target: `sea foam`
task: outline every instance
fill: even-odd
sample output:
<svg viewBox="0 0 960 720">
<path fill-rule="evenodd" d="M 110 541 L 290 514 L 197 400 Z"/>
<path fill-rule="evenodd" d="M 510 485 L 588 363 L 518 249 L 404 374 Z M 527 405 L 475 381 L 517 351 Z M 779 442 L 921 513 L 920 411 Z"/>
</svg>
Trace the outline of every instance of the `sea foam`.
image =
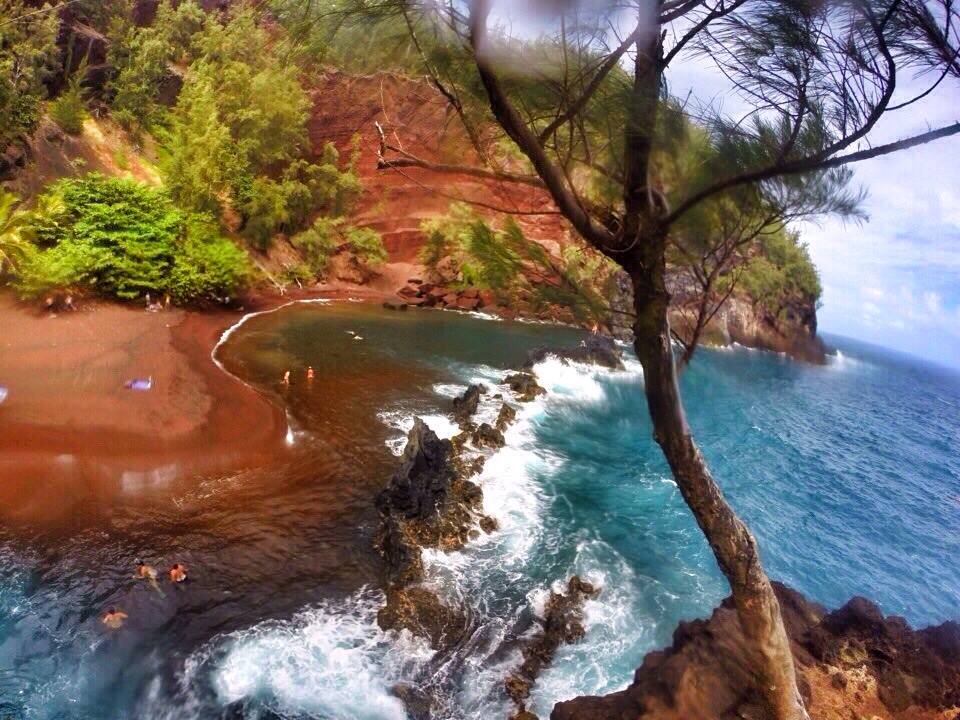
<svg viewBox="0 0 960 720">
<path fill-rule="evenodd" d="M 285 622 L 269 622 L 227 637 L 226 652 L 213 674 L 212 683 L 222 706 L 239 701 L 255 702 L 282 714 L 303 714 L 322 717 L 347 717 L 359 720 L 404 720 L 406 714 L 401 701 L 389 690 L 433 654 L 427 645 L 405 633 L 386 633 L 377 626 L 376 613 L 383 600 L 378 593 L 362 592 L 344 601 L 323 603 Z"/>
</svg>

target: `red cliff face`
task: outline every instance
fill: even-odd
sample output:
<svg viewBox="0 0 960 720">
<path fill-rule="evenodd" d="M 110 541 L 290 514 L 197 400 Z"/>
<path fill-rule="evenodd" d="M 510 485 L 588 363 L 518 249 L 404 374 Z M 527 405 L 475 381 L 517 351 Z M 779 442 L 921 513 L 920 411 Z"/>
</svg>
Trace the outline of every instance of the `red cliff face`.
<svg viewBox="0 0 960 720">
<path fill-rule="evenodd" d="M 546 192 L 530 186 L 415 168 L 377 169 L 379 138 L 376 122 L 383 128 L 388 142 L 426 161 L 468 165 L 479 164 L 471 144 L 449 105 L 429 82 L 384 72 L 362 77 L 334 70 L 326 71 L 310 92 L 314 103 L 309 125 L 310 140 L 317 150 L 331 140 L 344 156 L 350 153 L 354 137 L 360 138 L 358 171 L 363 180 L 364 190 L 354 221 L 381 231 L 392 261 L 413 261 L 424 237 L 419 228 L 422 220 L 446 213 L 451 203 L 463 199 L 507 210 L 513 213 L 527 235 L 556 251 L 569 237 L 569 229 L 554 209 Z M 503 213 L 475 206 L 477 213 L 496 221 Z"/>
</svg>

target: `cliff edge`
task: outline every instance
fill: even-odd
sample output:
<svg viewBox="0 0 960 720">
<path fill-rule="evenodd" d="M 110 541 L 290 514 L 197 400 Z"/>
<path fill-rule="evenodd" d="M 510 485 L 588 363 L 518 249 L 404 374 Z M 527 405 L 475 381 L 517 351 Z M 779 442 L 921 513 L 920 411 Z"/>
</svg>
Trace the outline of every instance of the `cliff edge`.
<svg viewBox="0 0 960 720">
<path fill-rule="evenodd" d="M 798 668 L 800 688 L 813 720 L 960 720 L 960 624 L 954 621 L 921 630 L 912 630 L 903 618 L 883 615 L 873 603 L 858 596 L 833 613 L 784 585 L 774 583 Z M 671 647 L 648 654 L 626 690 L 599 697 L 581 697 L 555 705 L 551 720 L 766 720 L 747 661 L 747 646 L 730 597 L 708 619 L 679 623 Z"/>
</svg>

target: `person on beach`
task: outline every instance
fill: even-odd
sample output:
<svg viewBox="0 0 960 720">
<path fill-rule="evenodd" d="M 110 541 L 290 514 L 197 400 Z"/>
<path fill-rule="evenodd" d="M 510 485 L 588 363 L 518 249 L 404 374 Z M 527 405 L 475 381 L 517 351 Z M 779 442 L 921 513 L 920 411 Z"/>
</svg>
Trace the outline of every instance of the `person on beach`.
<svg viewBox="0 0 960 720">
<path fill-rule="evenodd" d="M 109 607 L 100 620 L 102 623 L 111 629 L 117 629 L 121 627 L 128 616 L 126 613 L 114 607 Z"/>
<path fill-rule="evenodd" d="M 307 370 L 306 375 L 308 381 L 312 381 L 314 378 L 314 370 L 312 366 L 308 366 Z"/>
<path fill-rule="evenodd" d="M 187 577 L 187 570 L 186 566 L 180 563 L 174 563 L 169 570 L 169 576 L 172 583 L 181 583 L 186 581 Z"/>
</svg>

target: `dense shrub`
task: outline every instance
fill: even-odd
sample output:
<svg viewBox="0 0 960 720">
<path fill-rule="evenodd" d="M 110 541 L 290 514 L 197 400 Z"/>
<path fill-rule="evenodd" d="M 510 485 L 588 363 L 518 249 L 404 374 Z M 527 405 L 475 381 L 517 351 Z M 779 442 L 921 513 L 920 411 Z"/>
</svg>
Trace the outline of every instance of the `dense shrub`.
<svg viewBox="0 0 960 720">
<path fill-rule="evenodd" d="M 52 289 L 75 288 L 123 299 L 134 299 L 147 293 L 168 294 L 180 301 L 204 299 L 233 293 L 247 279 L 248 265 L 245 254 L 228 240 L 220 237 L 212 220 L 199 214 L 186 214 L 174 206 L 164 191 L 148 187 L 130 180 L 107 178 L 93 174 L 80 179 L 61 180 L 45 193 L 46 205 L 55 209 L 37 215 L 32 228 L 35 244 L 17 269 L 15 284 L 24 295 L 37 295 Z"/>
<path fill-rule="evenodd" d="M 349 249 L 361 261 L 372 266 L 378 265 L 386 261 L 388 256 L 380 234 L 371 228 L 362 228 L 345 225 L 343 219 L 320 217 L 306 230 L 292 237 L 291 242 L 301 253 L 304 259 L 303 267 L 298 269 L 298 273 L 306 273 L 313 277 L 323 274 L 326 270 L 332 255 L 339 249 Z"/>
<path fill-rule="evenodd" d="M 543 308 L 549 305 L 564 305 L 581 321 L 597 320 L 605 316 L 607 304 L 599 290 L 610 271 L 608 263 L 595 253 L 576 246 L 569 246 L 560 258 L 551 257 L 540 244 L 527 238 L 513 218 L 508 217 L 500 229 L 495 228 L 464 205 L 454 203 L 448 215 L 426 221 L 421 226 L 428 239 L 421 249 L 420 260 L 430 268 L 446 257 L 451 261 L 464 285 L 491 289 L 505 301 L 519 295 L 529 298 L 533 306 Z"/>
<path fill-rule="evenodd" d="M 389 258 L 379 233 L 371 228 L 350 228 L 345 233 L 346 242 L 356 256 L 364 262 L 370 265 L 378 265 L 383 263 Z"/>
<path fill-rule="evenodd" d="M 335 221 L 324 218 L 318 218 L 310 228 L 292 237 L 291 242 L 300 252 L 303 256 L 306 275 L 314 277 L 325 273 L 330 258 L 338 246 L 338 235 Z M 301 274 L 305 271 L 301 270 Z"/>
</svg>

